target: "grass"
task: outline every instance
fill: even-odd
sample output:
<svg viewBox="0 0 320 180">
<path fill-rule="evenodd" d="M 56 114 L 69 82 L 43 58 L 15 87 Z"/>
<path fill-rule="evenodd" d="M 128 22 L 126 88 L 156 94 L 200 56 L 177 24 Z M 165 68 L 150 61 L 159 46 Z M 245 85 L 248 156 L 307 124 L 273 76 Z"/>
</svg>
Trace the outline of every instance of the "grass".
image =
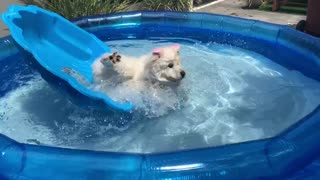
<svg viewBox="0 0 320 180">
<path fill-rule="evenodd" d="M 124 11 L 128 8 L 128 6 L 137 2 L 142 3 L 144 9 L 158 11 L 156 10 L 179 11 L 190 11 L 192 4 L 192 0 L 19 0 L 23 3 L 29 5 L 36 5 L 43 8 L 54 12 L 59 14 L 68 19 L 76 18 L 78 17 L 94 15 L 101 14 L 105 14 Z M 204 2 L 208 0 L 206 0 L 200 0 Z"/>
<path fill-rule="evenodd" d="M 152 10 L 159 10 L 176 11 L 189 11 L 191 6 L 191 1 L 189 0 L 143 0 L 144 5 L 147 9 Z"/>
<path fill-rule="evenodd" d="M 290 0 L 291 4 L 290 3 L 289 3 L 285 5 L 280 6 L 280 7 L 277 12 L 280 12 L 292 14 L 297 14 L 306 15 L 307 11 L 307 0 Z M 272 3 L 270 2 L 271 3 L 266 3 L 260 6 L 259 10 L 268 11 L 272 11 Z M 299 4 L 292 4 L 293 3 L 301 3 Z"/>
<path fill-rule="evenodd" d="M 279 10 L 276 12 L 281 12 L 293 14 L 298 14 L 305 15 L 307 12 L 307 8 L 305 7 L 297 6 L 287 5 L 283 5 L 285 6 L 280 6 Z M 259 10 L 270 11 L 272 11 L 272 4 L 267 4 L 269 5 L 264 5 L 259 8 Z"/>
<path fill-rule="evenodd" d="M 84 16 L 88 16 L 92 15 L 103 14 L 118 12 L 123 11 L 127 8 L 129 4 L 135 2 L 135 0 L 19 0 L 22 2 L 29 5 L 36 5 L 38 6 L 57 13 L 68 19 Z"/>
</svg>

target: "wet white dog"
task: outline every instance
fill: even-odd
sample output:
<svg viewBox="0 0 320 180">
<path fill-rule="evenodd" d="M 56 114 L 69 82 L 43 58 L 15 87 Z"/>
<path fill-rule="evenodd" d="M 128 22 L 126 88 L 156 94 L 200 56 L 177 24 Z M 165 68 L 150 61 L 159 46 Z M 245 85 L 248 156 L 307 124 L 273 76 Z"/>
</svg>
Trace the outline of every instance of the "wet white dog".
<svg viewBox="0 0 320 180">
<path fill-rule="evenodd" d="M 114 70 L 121 76 L 127 80 L 131 81 L 131 84 L 136 83 L 142 84 L 146 82 L 164 84 L 177 84 L 184 78 L 186 74 L 182 67 L 181 60 L 179 52 L 180 46 L 177 44 L 171 46 L 156 48 L 148 55 L 143 56 L 138 58 L 121 55 L 117 53 L 108 54 L 104 54 L 101 58 L 99 58 L 92 64 L 93 74 L 95 81 L 99 83 L 104 80 L 109 78 L 110 74 L 107 67 L 112 64 Z"/>
<path fill-rule="evenodd" d="M 103 84 L 104 81 L 109 79 L 112 73 L 115 73 L 110 71 L 110 66 L 112 66 L 114 71 L 120 76 L 125 79 L 128 84 L 131 88 L 137 88 L 141 89 L 148 83 L 171 86 L 174 85 L 178 85 L 180 81 L 185 77 L 186 73 L 182 68 L 181 60 L 179 52 L 180 48 L 180 45 L 176 44 L 169 46 L 156 48 L 148 55 L 140 57 L 132 57 L 121 55 L 117 53 L 107 54 L 102 55 L 101 57 L 96 59 L 92 65 L 93 77 L 96 84 Z M 72 76 L 84 85 L 90 84 L 78 73 L 69 68 L 63 68 L 62 71 Z"/>
</svg>

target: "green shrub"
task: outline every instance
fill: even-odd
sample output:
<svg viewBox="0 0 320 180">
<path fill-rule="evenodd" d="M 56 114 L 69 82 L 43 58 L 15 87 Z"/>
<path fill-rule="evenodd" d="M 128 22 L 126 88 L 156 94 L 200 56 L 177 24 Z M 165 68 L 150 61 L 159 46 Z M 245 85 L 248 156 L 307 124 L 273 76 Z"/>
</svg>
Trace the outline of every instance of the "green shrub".
<svg viewBox="0 0 320 180">
<path fill-rule="evenodd" d="M 128 6 L 129 2 L 133 2 L 135 0 L 19 0 L 22 2 L 26 4 L 31 5 L 30 4 L 39 6 L 46 9 L 57 13 L 69 19 L 84 16 L 88 16 L 93 15 L 110 13 L 117 12 L 125 10 Z"/>
<path fill-rule="evenodd" d="M 195 5 L 199 5 L 203 3 L 203 0 L 193 0 L 193 2 Z"/>
<path fill-rule="evenodd" d="M 147 9 L 152 10 L 160 10 L 177 11 L 189 11 L 191 6 L 191 0 L 143 0 L 144 5 Z"/>
</svg>

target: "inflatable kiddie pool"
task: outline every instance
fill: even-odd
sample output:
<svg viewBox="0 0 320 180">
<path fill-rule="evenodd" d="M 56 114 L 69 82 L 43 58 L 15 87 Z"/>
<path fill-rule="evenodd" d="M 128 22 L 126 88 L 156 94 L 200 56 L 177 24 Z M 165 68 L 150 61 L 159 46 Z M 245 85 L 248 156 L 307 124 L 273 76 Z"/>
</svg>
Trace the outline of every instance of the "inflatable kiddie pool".
<svg viewBox="0 0 320 180">
<path fill-rule="evenodd" d="M 84 150 L 78 150 L 26 144 L 17 142 L 4 135 L 0 135 L 0 179 L 85 179 L 291 179 L 320 178 L 318 160 L 320 149 L 320 106 L 308 115 L 275 137 L 253 141 L 222 146 L 172 152 L 144 154 L 130 153 L 103 152 Z M 285 26 L 271 24 L 258 21 L 241 19 L 233 17 L 201 13 L 155 12 L 132 12 L 128 13 L 114 14 L 79 18 L 72 22 L 101 39 L 145 39 L 151 37 L 182 37 L 199 40 L 203 42 L 213 42 L 231 45 L 259 53 L 279 64 L 289 69 L 296 70 L 313 79 L 320 81 L 320 41 L 312 37 Z M 1 39 L 0 46 L 0 55 L 1 69 L 25 53 L 16 44 L 10 36 Z M 19 85 L 12 82 L 11 86 L 1 86 L 1 96 L 12 89 Z M 1 83 L 12 80 L 9 75 L 0 77 Z M 19 71 L 19 68 L 13 70 Z"/>
</svg>

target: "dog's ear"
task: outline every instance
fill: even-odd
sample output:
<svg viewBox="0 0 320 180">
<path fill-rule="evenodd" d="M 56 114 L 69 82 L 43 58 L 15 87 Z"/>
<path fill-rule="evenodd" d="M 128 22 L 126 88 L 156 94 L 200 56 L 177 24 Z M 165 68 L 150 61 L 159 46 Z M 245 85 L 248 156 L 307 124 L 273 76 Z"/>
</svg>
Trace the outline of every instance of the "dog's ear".
<svg viewBox="0 0 320 180">
<path fill-rule="evenodd" d="M 152 55 L 153 53 L 153 55 L 158 57 L 159 59 L 163 54 L 163 53 L 161 49 L 160 48 L 157 48 L 153 49 Z"/>
</svg>

